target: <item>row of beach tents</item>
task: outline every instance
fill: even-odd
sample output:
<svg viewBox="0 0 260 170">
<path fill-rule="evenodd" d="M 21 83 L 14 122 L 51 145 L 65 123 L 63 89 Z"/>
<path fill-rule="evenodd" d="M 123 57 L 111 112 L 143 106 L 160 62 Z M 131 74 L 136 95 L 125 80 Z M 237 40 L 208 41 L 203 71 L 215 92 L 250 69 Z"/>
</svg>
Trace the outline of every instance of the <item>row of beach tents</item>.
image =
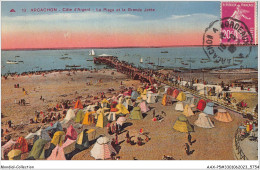
<svg viewBox="0 0 260 170">
<path fill-rule="evenodd" d="M 162 104 L 167 106 L 169 98 L 178 101 L 175 107 L 175 110 L 183 112 L 174 123 L 173 128 L 181 132 L 190 132 L 194 130 L 188 121 L 187 117 L 194 115 L 192 108 L 197 107 L 195 108 L 203 113 L 199 114 L 198 120 L 195 121 L 195 125 L 205 128 L 210 128 L 215 127 L 208 116 L 209 115 L 214 115 L 214 104 L 201 99 L 201 100 L 190 94 L 168 86 L 160 89 L 158 93 L 153 93 L 150 89 L 139 88 L 135 91 L 128 91 L 118 96 L 114 96 L 111 98 L 102 100 L 100 109 L 96 109 L 96 105 L 89 105 L 85 109 L 79 99 L 73 109 L 69 109 L 65 117 L 62 121 L 58 121 L 54 124 L 44 129 L 42 128 L 35 132 L 28 134 L 25 138 L 21 137 L 16 141 L 10 140 L 4 145 L 2 147 L 2 159 L 7 155 L 9 159 L 21 159 L 21 154 L 24 153 L 29 152 L 27 140 L 34 138 L 33 139 L 33 146 L 27 159 L 65 160 L 64 148 L 75 144 L 75 149 L 83 150 L 89 147 L 89 134 L 93 133 L 94 129 L 85 129 L 79 133 L 75 130 L 83 125 L 90 125 L 94 123 L 94 118 L 97 119 L 95 127 L 105 128 L 109 121 L 116 121 L 121 126 L 126 119 L 124 115 L 130 114 L 129 118 L 132 119 L 138 120 L 143 118 L 142 114 L 148 112 L 149 110 L 147 103 L 155 103 L 158 101 L 158 97 L 162 97 Z M 90 153 L 96 159 L 106 159 L 111 158 L 111 154 L 116 152 L 111 143 L 110 139 L 105 136 L 101 136 L 97 140 Z M 223 109 L 218 109 L 218 111 L 215 115 L 214 119 L 224 122 L 230 122 L 232 119 L 227 111 Z M 72 121 L 76 122 L 75 126 L 70 125 L 67 129 L 65 134 L 62 127 L 66 127 Z M 48 135 L 51 130 L 54 134 L 52 138 Z M 45 150 L 47 143 L 50 143 L 50 148 Z M 17 148 L 13 146 L 18 144 Z M 136 100 L 133 104 L 132 100 Z M 184 108 L 184 103 L 186 104 Z"/>
</svg>

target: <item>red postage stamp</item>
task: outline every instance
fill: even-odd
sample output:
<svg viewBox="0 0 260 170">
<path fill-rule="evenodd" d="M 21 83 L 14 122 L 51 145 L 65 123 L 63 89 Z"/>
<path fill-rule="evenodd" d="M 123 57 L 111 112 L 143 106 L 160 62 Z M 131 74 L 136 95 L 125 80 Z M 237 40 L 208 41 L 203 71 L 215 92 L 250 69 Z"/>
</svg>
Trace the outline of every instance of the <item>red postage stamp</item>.
<svg viewBox="0 0 260 170">
<path fill-rule="evenodd" d="M 231 40 L 233 34 L 235 38 L 233 38 L 236 43 L 239 44 L 239 42 L 237 42 L 243 38 L 243 33 L 247 32 L 244 30 L 248 30 L 250 33 L 252 38 L 251 43 L 256 44 L 257 44 L 257 33 L 256 28 L 257 30 L 256 9 L 256 2 L 221 2 L 221 18 L 229 18 L 230 22 L 228 27 L 222 27 L 223 38 L 221 38 L 222 43 L 226 44 L 230 42 L 230 38 Z M 236 21 L 244 24 L 240 25 L 242 24 L 236 24 L 236 22 Z M 235 22 L 230 21 L 232 20 L 235 21 Z"/>
</svg>

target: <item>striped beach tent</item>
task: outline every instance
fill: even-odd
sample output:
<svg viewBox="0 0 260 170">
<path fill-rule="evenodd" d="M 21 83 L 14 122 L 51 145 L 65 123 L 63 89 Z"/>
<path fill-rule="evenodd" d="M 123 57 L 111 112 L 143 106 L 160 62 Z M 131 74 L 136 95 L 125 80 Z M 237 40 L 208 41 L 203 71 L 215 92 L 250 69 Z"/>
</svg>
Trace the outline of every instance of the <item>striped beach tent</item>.
<svg viewBox="0 0 260 170">
<path fill-rule="evenodd" d="M 94 146 L 90 152 L 92 157 L 94 157 L 96 159 L 103 160 L 107 159 L 111 159 L 111 155 L 114 153 L 116 154 L 117 152 L 116 151 L 111 144 L 110 140 L 109 138 L 105 136 L 102 136 L 98 138 L 97 141 Z"/>
<path fill-rule="evenodd" d="M 231 122 L 232 120 L 232 119 L 229 113 L 224 109 L 218 109 L 218 111 L 215 116 L 214 118 L 219 121 L 224 122 Z"/>
</svg>

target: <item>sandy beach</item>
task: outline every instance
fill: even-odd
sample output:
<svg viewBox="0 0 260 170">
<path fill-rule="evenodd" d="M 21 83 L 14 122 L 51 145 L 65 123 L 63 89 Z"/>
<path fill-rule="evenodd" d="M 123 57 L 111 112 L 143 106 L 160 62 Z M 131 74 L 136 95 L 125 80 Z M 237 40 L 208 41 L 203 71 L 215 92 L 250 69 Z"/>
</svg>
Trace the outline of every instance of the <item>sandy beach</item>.
<svg viewBox="0 0 260 170">
<path fill-rule="evenodd" d="M 229 123 L 220 122 L 214 119 L 214 116 L 209 116 L 213 122 L 214 120 L 215 128 L 210 129 L 206 129 L 195 126 L 192 135 L 192 139 L 197 141 L 190 148 L 195 151 L 189 157 L 185 152 L 184 145 L 187 141 L 187 134 L 179 132 L 173 129 L 173 123 L 182 112 L 174 110 L 175 104 L 168 106 L 162 106 L 160 97 L 158 102 L 154 104 L 149 104 L 151 110 L 144 115 L 144 120 L 135 120 L 127 119 L 126 123 L 127 125 L 119 136 L 119 141 L 120 145 L 117 156 L 122 160 L 131 160 L 134 158 L 142 160 L 161 160 L 165 154 L 172 157 L 177 160 L 234 160 L 233 145 L 234 135 L 237 128 L 245 119 L 240 115 L 234 112 L 230 112 L 233 121 Z M 98 93 L 105 92 L 106 97 L 112 97 L 113 93 L 120 90 L 120 86 L 128 87 L 132 86 L 136 88 L 141 85 L 140 81 L 128 79 L 126 75 L 117 72 L 113 70 L 100 70 L 96 72 L 88 71 L 81 71 L 71 72 L 69 76 L 67 72 L 58 72 L 42 75 L 38 75 L 15 77 L 10 77 L 6 80 L 2 79 L 2 117 L 1 125 L 3 129 L 7 128 L 7 121 L 11 119 L 14 125 L 24 124 L 23 128 L 12 130 L 9 133 L 14 141 L 20 136 L 25 136 L 30 132 L 35 132 L 37 127 L 42 126 L 47 127 L 49 124 L 36 123 L 38 124 L 29 124 L 29 119 L 34 119 L 34 111 L 40 111 L 47 112 L 47 108 L 53 108 L 58 103 L 64 100 L 76 101 L 79 97 L 83 103 L 88 100 L 87 95 L 98 96 Z M 132 146 L 125 141 L 126 129 L 135 140 L 139 136 L 138 132 L 142 127 L 151 139 L 141 147 L 136 145 Z M 95 160 L 90 155 L 90 151 L 93 146 L 79 153 L 71 155 L 73 160 Z M 152 121 L 152 113 L 154 109 L 157 115 L 163 111 L 167 114 L 162 122 L 156 122 Z M 84 128 L 93 128 L 97 130 L 97 135 L 104 134 L 108 135 L 105 128 L 97 128 L 93 126 L 88 126 Z M 194 116 L 188 118 L 189 122 L 194 126 L 194 121 L 198 118 L 199 112 Z M 17 103 L 21 99 L 25 99 L 27 104 L 23 107 Z M 114 92 L 108 94 L 108 88 L 115 88 Z M 20 83 L 20 88 L 13 88 L 16 83 Z M 27 95 L 23 94 L 22 87 L 27 91 Z M 205 78 L 211 75 L 204 74 Z M 41 95 L 45 100 L 40 100 Z M 88 85 L 85 83 L 92 83 L 92 85 Z M 69 150 L 73 151 L 73 146 Z"/>
</svg>

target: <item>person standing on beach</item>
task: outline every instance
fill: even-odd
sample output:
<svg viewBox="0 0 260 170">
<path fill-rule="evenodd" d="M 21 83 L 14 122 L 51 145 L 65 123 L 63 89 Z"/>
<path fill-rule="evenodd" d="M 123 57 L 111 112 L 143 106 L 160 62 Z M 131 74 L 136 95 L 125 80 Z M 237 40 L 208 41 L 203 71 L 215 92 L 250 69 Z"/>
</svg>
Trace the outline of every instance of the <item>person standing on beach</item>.
<svg viewBox="0 0 260 170">
<path fill-rule="evenodd" d="M 190 148 L 188 144 L 189 143 L 185 143 L 185 150 L 187 155 L 190 155 Z"/>
<path fill-rule="evenodd" d="M 129 131 L 127 131 L 126 136 L 127 139 L 130 138 Z"/>
<path fill-rule="evenodd" d="M 155 110 L 153 110 L 153 119 L 155 116 Z"/>
<path fill-rule="evenodd" d="M 192 137 L 189 131 L 188 136 L 188 141 L 191 146 L 192 144 L 192 140 L 191 142 Z"/>
</svg>

